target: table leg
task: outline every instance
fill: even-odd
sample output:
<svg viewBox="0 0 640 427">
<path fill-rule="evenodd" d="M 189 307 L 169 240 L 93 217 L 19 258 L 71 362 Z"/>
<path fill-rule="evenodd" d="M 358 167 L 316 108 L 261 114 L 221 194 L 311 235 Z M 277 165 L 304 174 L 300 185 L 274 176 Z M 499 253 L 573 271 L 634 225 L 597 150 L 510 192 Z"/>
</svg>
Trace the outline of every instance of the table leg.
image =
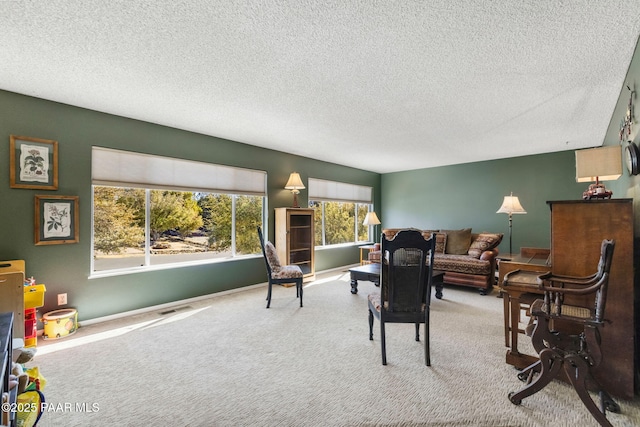
<svg viewBox="0 0 640 427">
<path fill-rule="evenodd" d="M 434 275 L 432 278 L 432 286 L 435 287 L 435 295 L 437 299 L 442 299 L 443 295 L 443 288 L 444 274 L 440 274 L 438 275 Z"/>
<path fill-rule="evenodd" d="M 351 277 L 351 283 L 350 281 L 351 287 L 351 293 L 353 294 L 357 294 L 358 291 L 357 286 L 357 281 L 352 272 Z"/>
<path fill-rule="evenodd" d="M 505 343 L 505 347 L 510 348 L 510 342 L 509 335 L 511 330 L 510 325 L 510 298 L 508 294 L 501 291 L 502 296 L 503 300 L 503 311 L 504 325 Z"/>
<path fill-rule="evenodd" d="M 520 307 L 520 297 L 515 297 L 510 299 L 511 325 L 510 324 L 511 334 L 511 344 L 510 342 L 511 353 L 519 354 L 517 345 L 519 329 Z"/>
</svg>

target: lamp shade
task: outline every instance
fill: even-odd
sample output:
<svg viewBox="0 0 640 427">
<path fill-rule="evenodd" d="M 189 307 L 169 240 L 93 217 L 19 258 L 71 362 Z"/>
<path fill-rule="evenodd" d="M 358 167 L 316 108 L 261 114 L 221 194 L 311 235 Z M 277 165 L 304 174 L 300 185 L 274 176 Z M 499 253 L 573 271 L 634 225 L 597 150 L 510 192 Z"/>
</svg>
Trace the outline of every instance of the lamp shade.
<svg viewBox="0 0 640 427">
<path fill-rule="evenodd" d="M 304 189 L 305 187 L 302 181 L 300 176 L 298 172 L 295 172 L 291 173 L 289 178 L 285 186 L 285 189 L 291 190 L 295 190 Z"/>
<path fill-rule="evenodd" d="M 622 153 L 620 145 L 615 145 L 575 151 L 576 167 L 576 182 L 589 182 L 615 180 L 619 178 L 622 174 Z"/>
<path fill-rule="evenodd" d="M 364 222 L 363 220 L 363 225 L 377 225 L 381 224 L 375 212 L 368 212 L 365 217 Z"/>
<path fill-rule="evenodd" d="M 519 201 L 518 197 L 511 193 L 510 196 L 505 196 L 502 205 L 496 213 L 519 214 L 525 214 L 527 213 Z"/>
</svg>

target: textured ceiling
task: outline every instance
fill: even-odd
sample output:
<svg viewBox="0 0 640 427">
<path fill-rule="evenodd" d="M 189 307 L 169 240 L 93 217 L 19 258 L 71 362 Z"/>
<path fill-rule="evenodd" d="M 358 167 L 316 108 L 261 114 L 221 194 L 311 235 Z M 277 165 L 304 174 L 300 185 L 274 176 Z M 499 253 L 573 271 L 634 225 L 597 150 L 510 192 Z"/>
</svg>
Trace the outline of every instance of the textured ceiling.
<svg viewBox="0 0 640 427">
<path fill-rule="evenodd" d="M 0 88 L 10 91 L 377 172 L 390 172 L 574 149 L 601 145 L 618 99 L 640 31 L 640 1 L 588 0 L 426 0 L 216 0 L 62 0 L 56 1 L 0 0 Z"/>
</svg>

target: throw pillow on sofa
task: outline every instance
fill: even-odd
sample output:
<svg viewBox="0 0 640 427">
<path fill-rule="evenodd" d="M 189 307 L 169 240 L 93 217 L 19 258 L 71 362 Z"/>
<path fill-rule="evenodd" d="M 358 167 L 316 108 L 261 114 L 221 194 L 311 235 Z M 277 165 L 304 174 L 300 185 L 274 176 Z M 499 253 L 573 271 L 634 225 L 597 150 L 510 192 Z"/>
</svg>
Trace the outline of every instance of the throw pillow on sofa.
<svg viewBox="0 0 640 427">
<path fill-rule="evenodd" d="M 459 230 L 441 230 L 441 232 L 446 233 L 446 246 L 445 253 L 448 254 L 464 255 L 467 254 L 470 247 L 471 241 L 471 228 L 467 228 Z"/>
<path fill-rule="evenodd" d="M 474 240 L 471 244 L 468 250 L 468 254 L 476 258 L 480 258 L 481 254 L 485 251 L 495 248 L 502 241 L 503 234 L 499 233 L 480 233 Z"/>
<path fill-rule="evenodd" d="M 440 253 L 444 255 L 446 247 L 446 234 L 437 230 L 423 230 L 422 233 L 423 237 L 426 239 L 430 238 L 431 234 L 436 233 L 436 240 L 434 253 Z"/>
</svg>

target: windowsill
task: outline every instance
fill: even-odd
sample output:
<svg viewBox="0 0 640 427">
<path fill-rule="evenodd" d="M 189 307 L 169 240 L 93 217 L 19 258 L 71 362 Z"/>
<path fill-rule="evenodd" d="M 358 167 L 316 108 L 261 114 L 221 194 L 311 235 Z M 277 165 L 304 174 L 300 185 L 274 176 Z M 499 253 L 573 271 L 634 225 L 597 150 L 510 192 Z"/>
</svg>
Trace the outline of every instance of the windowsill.
<svg viewBox="0 0 640 427">
<path fill-rule="evenodd" d="M 226 258 L 221 258 L 206 260 L 189 261 L 185 262 L 175 263 L 161 264 L 146 266 L 126 268 L 115 270 L 100 271 L 92 272 L 88 277 L 88 279 L 97 279 L 101 278 L 125 275 L 173 269 L 206 265 L 240 261 L 258 258 L 262 258 L 262 254 L 252 254 Z"/>
<path fill-rule="evenodd" d="M 372 242 L 351 242 L 347 243 L 337 244 L 331 245 L 319 246 L 315 246 L 315 250 L 318 251 L 341 248 L 354 247 L 359 247 L 365 245 L 371 245 L 374 243 Z"/>
</svg>

